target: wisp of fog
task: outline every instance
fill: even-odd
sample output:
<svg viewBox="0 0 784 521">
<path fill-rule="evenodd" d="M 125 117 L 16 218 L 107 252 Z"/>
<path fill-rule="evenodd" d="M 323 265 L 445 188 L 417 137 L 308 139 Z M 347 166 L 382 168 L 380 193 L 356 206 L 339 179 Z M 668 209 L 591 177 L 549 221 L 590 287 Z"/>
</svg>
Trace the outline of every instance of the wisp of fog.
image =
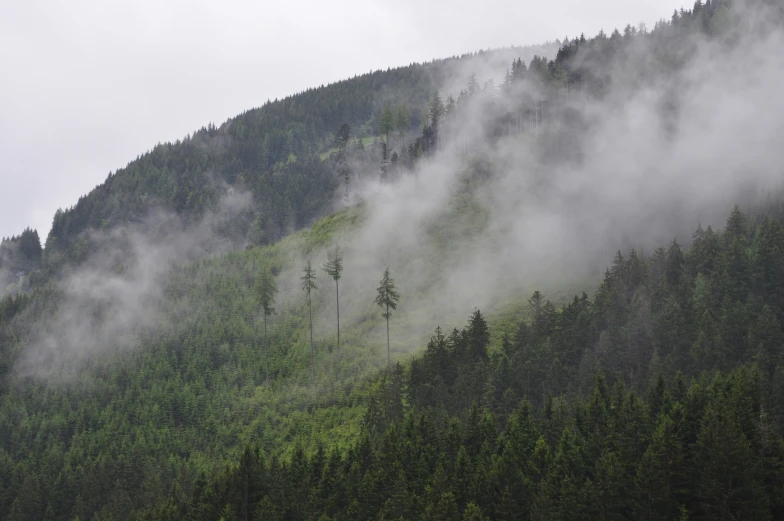
<svg viewBox="0 0 784 521">
<path fill-rule="evenodd" d="M 341 321 L 344 328 L 378 315 L 378 335 L 384 327 L 372 301 L 384 268 L 389 267 L 401 294 L 400 306 L 392 320 L 396 353 L 418 349 L 437 323 L 449 328 L 461 323 L 475 307 L 491 313 L 512 302 L 523 302 L 534 289 L 549 291 L 595 287 L 616 251 L 634 248 L 647 254 L 675 239 L 687 245 L 696 225 L 721 227 L 734 204 L 750 204 L 782 188 L 781 150 L 784 143 L 784 63 L 779 50 L 784 48 L 784 32 L 756 19 L 758 27 L 731 44 L 694 38 L 695 54 L 678 71 L 639 81 L 651 51 L 640 38 L 616 65 L 618 70 L 601 101 L 574 90 L 559 94 L 559 116 L 512 123 L 521 130 L 497 135 L 488 106 L 505 108 L 524 96 L 536 103 L 542 94 L 533 82 L 508 92 L 489 86 L 462 107 L 442 128 L 438 151 L 418 163 L 415 169 L 382 183 L 377 168 L 355 172 L 352 181 L 351 204 L 363 204 L 365 217 L 359 228 L 334 237 L 345 253 L 345 269 L 341 284 Z M 91 235 L 102 252 L 61 280 L 62 297 L 55 314 L 32 338 L 16 368 L 23 374 L 41 374 L 40 367 L 57 368 L 57 357 L 87 357 L 136 345 L 131 333 L 163 326 L 156 312 L 170 265 L 244 245 L 223 243 L 214 232 L 214 222 L 227 219 L 252 202 L 247 194 L 228 194 L 218 211 L 189 228 L 170 215 L 151 215 L 143 224 Z M 501 84 L 506 68 L 459 61 L 441 96 L 457 95 L 471 75 Z M 279 274 L 282 301 L 300 299 L 298 284 L 305 253 L 292 250 L 290 267 Z M 327 289 L 314 310 L 318 335 L 331 331 L 335 307 Z M 569 150 L 566 159 L 547 151 L 553 141 Z M 324 260 L 326 250 L 308 252 L 316 266 Z M 563 114 L 579 114 L 580 125 L 566 125 Z M 366 341 L 381 353 L 382 344 L 372 335 Z M 337 210 L 342 204 L 342 187 L 335 196 Z"/>
</svg>

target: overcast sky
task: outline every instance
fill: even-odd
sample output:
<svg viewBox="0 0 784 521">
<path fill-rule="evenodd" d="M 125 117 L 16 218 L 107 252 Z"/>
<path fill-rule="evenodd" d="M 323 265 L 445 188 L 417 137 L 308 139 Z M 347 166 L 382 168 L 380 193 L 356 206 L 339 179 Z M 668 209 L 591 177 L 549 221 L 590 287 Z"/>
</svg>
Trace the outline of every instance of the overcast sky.
<svg viewBox="0 0 784 521">
<path fill-rule="evenodd" d="M 25 226 L 37 227 L 44 241 L 56 209 L 69 207 L 107 176 L 159 142 L 175 140 L 210 122 L 218 123 L 268 100 L 372 70 L 499 46 L 534 44 L 584 32 L 587 36 L 641 22 L 651 25 L 684 3 L 676 0 L 445 0 L 225 1 L 181 0 L 87 1 L 0 0 L 0 237 L 20 233 Z"/>
</svg>

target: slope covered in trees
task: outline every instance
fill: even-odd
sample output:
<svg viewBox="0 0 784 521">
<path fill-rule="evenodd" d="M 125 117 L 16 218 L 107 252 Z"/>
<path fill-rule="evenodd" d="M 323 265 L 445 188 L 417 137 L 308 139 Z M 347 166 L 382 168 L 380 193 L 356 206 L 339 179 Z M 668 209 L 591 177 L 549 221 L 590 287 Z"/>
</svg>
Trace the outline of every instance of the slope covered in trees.
<svg viewBox="0 0 784 521">
<path fill-rule="evenodd" d="M 399 132 L 406 133 L 419 128 L 421 114 L 431 95 L 468 66 L 482 68 L 520 54 L 555 52 L 555 43 L 536 47 L 503 49 L 368 73 L 267 103 L 228 120 L 218 127 L 212 123 L 177 142 L 160 144 L 110 175 L 104 182 L 70 208 L 56 212 L 46 244 L 47 258 L 52 266 L 61 264 L 64 256 L 70 262 L 83 260 L 91 244 L 84 235 L 87 230 L 103 230 L 140 220 L 152 211 L 170 211 L 182 217 L 184 227 L 217 208 L 222 196 L 230 190 L 248 191 L 255 202 L 226 233 L 239 244 L 267 244 L 309 224 L 332 209 L 333 196 L 340 180 L 333 161 L 322 161 L 322 155 L 333 148 L 335 132 L 344 124 L 351 129 L 352 137 L 366 138 L 378 135 L 383 107 L 393 104 L 409 114 Z"/>
<path fill-rule="evenodd" d="M 621 103 L 641 90 L 651 87 L 662 91 L 649 102 L 659 104 L 658 109 L 667 116 L 665 121 L 669 135 L 676 136 L 678 118 L 685 108 L 681 96 L 690 87 L 685 81 L 700 81 L 692 77 L 682 78 L 677 75 L 692 66 L 703 72 L 695 62 L 711 60 L 712 56 L 704 51 L 707 46 L 719 53 L 732 51 L 741 40 L 762 40 L 781 26 L 784 17 L 780 3 L 770 0 L 751 0 L 744 2 L 728 0 L 698 0 L 692 9 L 677 9 L 668 20 L 661 19 L 652 27 L 627 25 L 621 32 L 617 28 L 609 35 L 602 31 L 592 39 L 583 35 L 561 41 L 554 57 L 535 56 L 527 63 L 519 58 L 512 61 L 501 81 L 471 74 L 464 88 L 442 90 L 429 99 L 425 121 L 420 135 L 408 140 L 386 140 L 389 148 L 382 157 L 380 169 L 383 179 L 390 170 L 412 168 L 418 159 L 446 150 L 457 154 L 470 155 L 505 136 L 520 134 L 535 135 L 540 158 L 548 164 L 568 162 L 579 163 L 584 159 L 583 141 L 586 135 L 611 113 L 614 104 Z M 390 112 L 387 116 L 388 126 L 395 120 Z M 592 113 L 598 109 L 606 114 L 598 115 Z M 706 70 L 714 64 L 705 63 Z"/>
<path fill-rule="evenodd" d="M 3 238 L 0 242 L 0 297 L 24 287 L 25 276 L 39 267 L 42 259 L 42 249 L 38 231 L 27 228 L 18 236 L 13 236 L 9 238 Z"/>
<path fill-rule="evenodd" d="M 29 292 L 0 300 L 0 518 L 19 519 L 177 519 L 403 519 L 722 518 L 774 519 L 781 516 L 782 352 L 782 211 L 778 204 L 732 213 L 723 232 L 698 228 L 687 250 L 674 241 L 650 253 L 618 254 L 596 293 L 553 303 L 536 291 L 522 312 L 518 271 L 539 259 L 558 284 L 539 287 L 552 295 L 573 283 L 564 266 L 579 279 L 596 270 L 594 241 L 614 239 L 589 233 L 591 212 L 569 219 L 572 261 L 564 264 L 554 242 L 524 243 L 541 257 L 521 255 L 504 228 L 530 219 L 540 237 L 555 231 L 550 214 L 510 212 L 511 222 L 500 221 L 488 193 L 509 187 L 496 182 L 517 157 L 505 151 L 531 148 L 537 160 L 514 170 L 528 183 L 511 186 L 542 198 L 560 182 L 558 166 L 584 163 L 586 139 L 626 91 L 649 81 L 672 82 L 687 64 L 704 60 L 692 43 L 708 41 L 727 51 L 748 25 L 732 3 L 719 0 L 682 11 L 650 31 L 636 29 L 565 41 L 555 59 L 510 60 L 508 77 L 498 85 L 472 77 L 433 96 L 437 64 L 369 75 L 266 105 L 216 128 L 211 125 L 179 144 L 161 145 L 109 179 L 72 209 L 58 214 L 44 254 L 48 267 L 62 267 L 59 281 L 40 273 Z M 276 239 L 326 211 L 337 192 L 352 206 L 360 187 L 338 185 L 361 174 L 382 181 L 359 193 L 379 208 L 361 202 L 275 244 Z M 437 324 L 448 323 L 480 304 L 464 331 L 436 332 L 421 358 L 408 359 Z M 201 240 L 217 238 L 236 244 L 272 244 L 205 258 Z M 678 97 L 665 104 L 666 135 L 677 136 Z M 440 204 L 416 206 L 417 191 Z M 146 216 L 155 205 L 169 211 L 161 219 Z M 170 234 L 168 229 L 193 227 L 197 233 Z M 518 313 L 497 315 L 511 300 Z M 704 467 L 726 480 L 703 478 Z M 683 218 L 679 228 L 697 225 Z"/>
<path fill-rule="evenodd" d="M 496 519 L 780 519 L 784 514 L 784 308 L 784 262 L 778 253 L 784 244 L 781 208 L 750 223 L 736 207 L 723 233 L 697 229 L 693 248 L 685 252 L 675 241 L 648 256 L 619 254 L 592 300 L 585 293 L 559 309 L 537 292 L 530 299 L 532 317 L 496 351 L 489 350 L 489 328 L 480 311 L 475 311 L 466 327 L 447 334 L 437 328 L 422 357 L 378 380 L 364 415 L 361 437 L 346 452 L 323 446 L 308 453 L 299 445 L 287 460 L 268 456 L 251 442 L 236 464 L 213 478 L 198 480 L 191 496 L 176 488 L 167 503 L 151 513 L 150 519 Z"/>
<path fill-rule="evenodd" d="M 344 359 L 339 363 L 330 354 L 334 349 L 334 328 L 316 329 L 315 341 L 316 383 L 311 388 L 306 300 L 280 283 L 266 338 L 258 291 L 260 281 L 278 276 L 304 241 L 327 242 L 336 229 L 350 229 L 358 215 L 343 212 L 324 221 L 306 234 L 298 234 L 275 246 L 246 250 L 176 268 L 167 275 L 164 304 L 155 308 L 155 327 L 123 330 L 120 336 L 133 335 L 131 346 L 96 329 L 68 340 L 66 330 L 81 329 L 59 319 L 75 305 L 61 288 L 51 285 L 0 300 L 0 481 L 4 484 L 0 502 L 0 519 L 9 516 L 16 498 L 29 498 L 56 518 L 86 517 L 120 508 L 130 515 L 145 504 L 158 502 L 178 474 L 189 475 L 220 465 L 250 439 L 261 439 L 268 452 L 285 451 L 292 439 L 346 441 L 357 434 L 366 378 L 376 365 L 374 356 L 362 343 L 357 328 L 345 328 L 343 341 Z M 116 310 L 99 301 L 98 308 L 80 309 L 81 314 L 102 313 L 104 321 L 127 318 L 128 307 Z M 42 518 L 34 507 L 19 505 L 24 518 Z M 318 310 L 332 293 L 314 293 L 313 300 Z M 61 341 L 58 351 L 46 350 L 51 335 Z M 265 385 L 265 350 L 269 350 L 269 386 Z"/>
</svg>

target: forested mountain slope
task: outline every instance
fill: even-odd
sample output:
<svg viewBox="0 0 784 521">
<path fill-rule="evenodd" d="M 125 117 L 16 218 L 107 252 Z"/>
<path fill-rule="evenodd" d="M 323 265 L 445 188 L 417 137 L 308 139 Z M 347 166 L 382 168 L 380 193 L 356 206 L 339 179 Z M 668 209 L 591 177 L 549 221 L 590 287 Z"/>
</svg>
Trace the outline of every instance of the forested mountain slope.
<svg viewBox="0 0 784 521">
<path fill-rule="evenodd" d="M 592 299 L 583 293 L 559 308 L 537 291 L 529 298 L 527 318 L 491 349 L 488 321 L 476 310 L 464 330 L 436 331 L 422 357 L 352 391 L 350 375 L 368 374 L 362 364 L 378 367 L 378 357 L 368 352 L 363 335 L 345 334 L 342 361 L 329 354 L 330 340 L 319 341 L 319 396 L 286 383 L 285 371 L 296 370 L 307 385 L 307 342 L 275 340 L 273 389 L 265 392 L 257 347 L 218 343 L 242 333 L 251 302 L 215 263 L 199 263 L 181 273 L 202 281 L 188 292 L 201 301 L 205 290 L 214 296 L 199 321 L 219 312 L 213 323 L 187 324 L 119 363 L 92 363 L 77 386 L 9 392 L 3 398 L 3 477 L 9 518 L 27 518 L 46 509 L 53 518 L 100 510 L 100 517 L 127 517 L 133 504 L 152 505 L 161 500 L 163 483 L 177 482 L 166 505 L 149 512 L 152 519 L 311 518 L 354 519 L 381 516 L 472 516 L 479 508 L 489 519 L 561 518 L 616 514 L 633 520 L 652 512 L 664 519 L 684 513 L 697 520 L 731 512 L 745 519 L 777 519 L 784 507 L 784 443 L 782 296 L 784 292 L 784 211 L 779 205 L 749 218 L 735 208 L 723 232 L 698 228 L 692 248 L 684 250 L 675 241 L 647 256 L 619 253 Z M 210 478 L 217 447 L 247 444 L 238 465 Z M 279 259 L 274 249 L 266 253 L 250 250 L 224 259 L 238 268 Z M 307 329 L 290 324 L 303 319 L 302 311 L 280 309 L 287 314 L 275 335 L 305 335 Z M 28 303 L 7 299 L 3 316 L 13 316 Z M 289 457 L 281 459 L 275 449 L 289 442 Z M 49 470 L 61 460 L 72 461 L 54 475 Z M 326 222 L 315 234 L 328 233 L 337 223 Z M 16 451 L 37 456 L 14 463 Z"/>
<path fill-rule="evenodd" d="M 143 219 L 151 211 L 170 211 L 182 217 L 184 227 L 215 210 L 226 191 L 234 189 L 249 192 L 253 197 L 254 205 L 237 218 L 233 229 L 224 231 L 240 245 L 270 243 L 326 214 L 331 209 L 338 180 L 331 161 L 322 161 L 321 154 L 333 148 L 335 132 L 344 124 L 350 125 L 352 137 L 364 138 L 378 136 L 381 114 L 388 105 L 405 112 L 405 123 L 398 130 L 404 135 L 421 128 L 423 111 L 433 93 L 453 81 L 462 81 L 470 71 L 479 72 L 508 65 L 513 56 L 555 55 L 557 44 L 546 45 L 495 50 L 392 69 L 379 70 L 273 101 L 234 117 L 218 126 L 211 123 L 178 142 L 161 144 L 108 176 L 107 180 L 81 199 L 71 208 L 56 213 L 46 244 L 47 256 L 51 264 L 58 264 L 65 253 L 70 261 L 82 260 L 92 246 L 83 233 L 90 229 L 107 229 Z"/>
<path fill-rule="evenodd" d="M 578 296 L 559 309 L 537 291 L 529 301 L 534 316 L 495 351 L 488 350 L 489 328 L 480 311 L 475 311 L 465 328 L 449 332 L 437 328 L 423 355 L 378 381 L 364 415 L 361 438 L 347 451 L 323 448 L 307 453 L 299 446 L 288 460 L 266 457 L 257 444 L 250 444 L 235 466 L 209 480 L 198 482 L 192 496 L 175 489 L 168 504 L 149 516 L 155 519 L 498 519 L 780 519 L 784 514 L 784 301 L 784 228 L 782 208 L 749 222 L 736 207 L 723 233 L 698 228 L 693 248 L 685 252 L 675 241 L 645 257 L 632 250 L 626 257 L 619 253 L 594 297 Z"/>
<path fill-rule="evenodd" d="M 178 144 L 159 146 L 57 217 L 43 256 L 44 268 L 25 291 L 0 299 L 0 517 L 11 519 L 458 519 L 713 518 L 774 519 L 782 516 L 782 313 L 784 286 L 780 143 L 784 108 L 780 96 L 781 5 L 769 1 L 737 3 L 719 0 L 677 12 L 669 22 L 562 42 L 555 59 L 513 60 L 498 83 L 485 71 L 436 87 L 418 67 L 370 75 L 267 105 Z M 390 270 L 400 298 L 391 309 L 376 306 L 380 278 Z M 437 326 L 453 325 L 472 315 L 464 331 L 437 331 L 420 358 L 415 357 Z M 341 198 L 344 209 L 293 235 Z M 401 99 L 380 78 L 397 78 Z M 360 108 L 338 108 L 354 95 Z M 387 368 L 387 330 L 394 364 Z M 416 104 L 428 111 L 416 122 Z"/>
<path fill-rule="evenodd" d="M 41 242 L 37 231 L 27 228 L 18 236 L 13 236 L 9 238 L 3 238 L 0 242 L 0 296 L 16 291 L 17 288 L 22 286 L 26 275 L 35 270 L 40 266 L 42 258 Z"/>
</svg>

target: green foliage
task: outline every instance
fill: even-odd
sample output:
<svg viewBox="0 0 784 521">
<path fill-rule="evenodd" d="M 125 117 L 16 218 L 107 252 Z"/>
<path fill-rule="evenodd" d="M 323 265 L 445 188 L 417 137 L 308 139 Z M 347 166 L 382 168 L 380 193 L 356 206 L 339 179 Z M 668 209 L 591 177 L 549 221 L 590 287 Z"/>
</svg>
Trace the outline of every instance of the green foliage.
<svg viewBox="0 0 784 521">
<path fill-rule="evenodd" d="M 255 289 L 256 297 L 265 317 L 267 317 L 275 313 L 275 299 L 274 295 L 278 292 L 271 274 L 267 272 L 263 272 L 257 280 L 255 284 Z"/>
<path fill-rule="evenodd" d="M 388 142 L 389 138 L 389 134 L 395 130 L 396 124 L 396 119 L 391 106 L 386 104 L 381 114 L 379 125 L 379 134 L 386 136 Z"/>
<path fill-rule="evenodd" d="M 166 299 L 159 311 L 161 327 L 151 331 L 138 331 L 140 346 L 118 355 L 98 355 L 84 362 L 61 360 L 57 367 L 66 377 L 38 383 L 11 372 L 20 350 L 52 310 L 48 303 L 57 302 L 57 293 L 47 287 L 0 299 L 0 481 L 0 518 L 6 518 L 28 474 L 41 482 L 46 507 L 51 505 L 57 518 L 90 518 L 105 507 L 115 509 L 130 501 L 124 515 L 131 519 L 145 506 L 168 500 L 171 483 L 177 481 L 188 491 L 203 473 L 213 474 L 253 439 L 266 454 L 285 454 L 297 439 L 308 449 L 318 444 L 341 447 L 358 435 L 369 374 L 379 365 L 356 334 L 349 334 L 343 346 L 349 356 L 339 363 L 330 354 L 330 342 L 318 334 L 313 336 L 314 359 L 309 360 L 308 311 L 302 298 L 293 299 L 294 287 L 276 294 L 273 276 L 289 265 L 289 256 L 316 234 L 328 243 L 343 225 L 348 229 L 360 218 L 358 212 L 343 212 L 307 233 L 302 233 L 272 247 L 254 248 L 174 268 L 164 288 Z M 264 358 L 269 349 L 269 389 L 264 385 Z M 262 328 L 265 301 L 269 321 L 266 340 Z M 315 291 L 313 303 L 321 306 L 321 295 Z M 225 502 L 214 512 L 218 519 Z"/>
<path fill-rule="evenodd" d="M 298 452 L 287 463 L 259 460 L 255 474 L 259 484 L 252 497 L 265 497 L 273 482 L 282 483 L 276 501 L 261 500 L 256 511 L 275 508 L 287 517 L 307 518 L 452 519 L 777 519 L 781 511 L 780 483 L 784 480 L 782 426 L 774 427 L 765 420 L 755 421 L 765 397 L 757 367 L 741 366 L 725 376 L 695 379 L 686 387 L 680 375 L 670 386 L 661 377 L 645 397 L 618 381 L 611 390 L 603 376 L 597 377 L 590 392 L 560 396 L 558 414 L 551 397 L 540 407 L 525 401 L 512 412 L 505 412 L 487 393 L 467 394 L 474 401 L 466 408 L 456 407 L 462 398 L 461 381 L 478 364 L 454 348 L 477 327 L 475 315 L 463 331 L 445 339 L 438 329 L 422 358 L 409 366 L 403 415 L 389 413 L 399 406 L 385 397 L 394 386 L 382 383 L 371 396 L 362 435 L 347 452 L 333 453 L 327 465 L 322 449 L 308 457 Z M 503 382 L 504 356 L 480 362 L 481 369 L 474 373 L 486 388 L 506 387 L 515 380 Z M 451 365 L 458 375 L 430 404 L 422 404 L 422 388 L 449 375 Z M 231 491 L 239 471 L 217 476 L 205 487 L 229 497 L 242 497 Z M 204 507 L 198 502 L 184 502 L 182 518 L 197 519 Z M 242 511 L 242 502 L 234 502 L 233 516 Z M 212 504 L 221 505 L 225 499 L 217 498 Z M 422 370 L 435 377 L 422 378 Z"/>
<path fill-rule="evenodd" d="M 160 328 L 135 331 L 140 348 L 56 365 L 46 358 L 38 361 L 43 369 L 63 369 L 61 377 L 45 382 L 12 371 L 24 345 L 35 339 L 35 328 L 61 304 L 62 294 L 44 277 L 26 293 L 0 299 L 0 518 L 17 519 L 531 519 L 784 519 L 784 352 L 784 276 L 782 223 L 774 213 L 757 220 L 733 210 L 724 232 L 698 228 L 690 251 L 675 242 L 648 257 L 634 251 L 618 255 L 592 299 L 585 292 L 560 306 L 535 291 L 526 308 L 488 319 L 476 309 L 463 329 L 436 331 L 420 357 L 392 368 L 382 373 L 365 340 L 373 321 L 348 328 L 341 357 L 331 357 L 332 342 L 312 333 L 311 308 L 322 304 L 309 261 L 302 281 L 308 309 L 297 289 L 277 292 L 275 276 L 301 261 L 291 253 L 329 247 L 362 220 L 362 205 L 329 217 L 283 242 L 174 267 L 164 290 Z M 44 256 L 34 231 L 0 245 L 6 263 L 10 244 L 37 268 L 53 269 L 88 258 L 93 246 L 85 230 L 126 224 L 161 206 L 192 224 L 216 209 L 232 187 L 252 193 L 255 204 L 224 231 L 227 237 L 264 245 L 310 223 L 328 209 L 340 178 L 350 179 L 349 162 L 378 165 L 381 148 L 364 137 L 382 128 L 391 174 L 394 156 L 407 168 L 435 150 L 441 130 L 470 99 L 492 98 L 493 86 L 471 78 L 466 89 L 444 105 L 437 91 L 442 63 L 371 74 L 267 104 L 216 127 L 211 124 L 180 142 L 160 145 L 114 174 L 72 208 L 56 213 Z M 681 12 L 649 33 L 633 30 L 564 42 L 555 60 L 516 61 L 503 87 L 512 102 L 484 108 L 497 133 L 538 129 L 560 115 L 558 100 L 565 88 L 601 98 L 634 42 L 643 41 L 654 50 L 636 82 L 679 67 L 694 55 L 687 36 L 700 33 L 723 39 L 735 26 L 727 1 L 719 0 Z M 489 169 L 478 161 L 468 165 L 463 188 L 427 230 L 440 256 L 461 236 L 482 233 L 488 214 L 470 194 Z M 324 270 L 335 282 L 340 350 L 339 283 L 344 265 L 338 248 L 330 252 Z M 398 297 L 387 271 L 379 298 L 388 320 Z M 540 89 L 542 100 L 514 98 L 516 86 L 526 82 Z M 260 343 L 264 342 L 267 387 L 260 381 Z M 423 123 L 422 134 L 404 144 L 410 126 Z M 387 142 L 397 129 L 397 151 Z"/>
<path fill-rule="evenodd" d="M 334 249 L 328 250 L 327 259 L 322 266 L 322 270 L 335 281 L 336 297 L 336 318 L 337 340 L 337 350 L 340 354 L 340 309 L 339 286 L 339 281 L 342 275 L 343 267 L 343 252 L 336 243 Z"/>
<path fill-rule="evenodd" d="M 89 229 L 107 229 L 137 221 L 154 209 L 171 211 L 190 224 L 217 209 L 229 188 L 251 193 L 255 204 L 234 221 L 224 235 L 240 242 L 249 241 L 253 244 L 269 244 L 283 237 L 291 229 L 302 229 L 326 213 L 332 202 L 332 196 L 344 174 L 335 170 L 335 164 L 319 155 L 335 146 L 335 136 L 345 149 L 352 129 L 376 128 L 382 107 L 391 97 L 405 99 L 411 107 L 425 107 L 430 93 L 444 81 L 453 60 L 439 60 L 385 71 L 377 71 L 266 103 L 261 107 L 247 111 L 217 126 L 212 123 L 176 142 L 159 144 L 124 167 L 110 174 L 104 182 L 70 208 L 56 212 L 46 244 L 46 259 L 51 269 L 81 260 L 84 248 L 84 232 Z"/>
<path fill-rule="evenodd" d="M 244 518 L 246 512 L 272 518 L 351 515 L 450 518 L 482 515 L 492 519 L 593 517 L 672 518 L 687 512 L 691 520 L 728 514 L 775 519 L 781 514 L 783 408 L 776 389 L 781 389 L 782 311 L 775 302 L 783 288 L 767 275 L 765 250 L 774 243 L 757 240 L 771 219 L 748 219 L 743 249 L 750 276 L 743 285 L 730 284 L 717 267 L 737 253 L 721 231 L 715 248 L 684 250 L 671 245 L 669 253 L 619 255 L 592 299 L 578 295 L 558 308 L 539 291 L 530 297 L 525 321 L 496 320 L 507 336 L 492 350 L 493 328 L 477 309 L 463 329 L 445 333 L 438 328 L 421 357 L 375 381 L 367 379 L 378 367 L 358 335 L 349 331 L 343 358 L 331 358 L 326 340 L 314 336 L 315 360 L 309 357 L 308 310 L 298 290 L 273 294 L 277 311 L 269 334 L 270 388 L 260 385 L 260 289 L 291 263 L 290 255 L 308 244 L 330 245 L 344 225 L 350 227 L 362 214 L 345 211 L 273 247 L 255 248 L 175 268 L 167 285 L 163 317 L 170 326 L 146 335 L 142 348 L 118 358 L 94 359 L 80 374 L 81 386 L 6 386 L 0 399 L 0 477 L 11 485 L 0 494 L 0 515 L 20 512 L 20 492 L 35 502 L 40 486 L 41 508 L 58 519 L 124 510 L 131 517 L 150 507 L 152 518 Z M 0 331 L 13 342 L 1 352 L 7 368 L 12 366 L 17 334 L 25 336 L 24 319 L 45 292 L 0 300 Z M 722 350 L 696 363 L 701 330 Z M 709 467 L 732 481 L 701 478 L 700 470 Z M 639 330 L 639 311 L 644 304 L 650 335 Z M 714 325 L 679 318 L 700 313 Z M 725 295 L 740 294 L 735 303 Z"/>
<path fill-rule="evenodd" d="M 312 266 L 310 259 L 308 259 L 306 264 L 303 270 L 303 275 L 301 278 L 302 285 L 301 286 L 306 295 L 310 301 L 311 294 L 313 290 L 317 289 L 317 286 L 315 282 L 316 277 L 315 275 L 315 271 Z"/>
<path fill-rule="evenodd" d="M 397 107 L 394 114 L 394 121 L 395 119 L 394 127 L 400 134 L 401 139 L 410 128 L 411 124 L 410 113 L 409 107 L 405 104 L 401 103 Z"/>
<path fill-rule="evenodd" d="M 399 294 L 396 290 L 394 281 L 390 276 L 388 267 L 386 267 L 383 276 L 377 291 L 377 295 L 375 299 L 375 303 L 384 310 L 382 316 L 386 319 L 387 333 L 388 371 L 391 371 L 391 361 L 389 335 L 389 320 L 391 316 L 391 312 L 397 308 L 397 304 L 399 300 Z"/>
<path fill-rule="evenodd" d="M 326 261 L 322 266 L 323 271 L 337 283 L 341 279 L 343 268 L 343 253 L 339 246 L 335 246 L 335 248 L 328 251 Z"/>
<path fill-rule="evenodd" d="M 301 286 L 307 297 L 310 335 L 311 365 L 311 379 L 315 381 L 315 357 L 313 343 L 313 328 L 312 305 L 311 295 L 313 290 L 317 289 L 317 286 L 315 282 L 315 271 L 312 266 L 310 259 L 308 259 L 303 271 L 303 275 L 301 278 Z"/>
<path fill-rule="evenodd" d="M 26 277 L 40 266 L 42 258 L 42 248 L 37 230 L 27 228 L 18 236 L 14 236 L 0 240 L 0 297 L 12 292 L 16 292 L 26 287 Z"/>
<path fill-rule="evenodd" d="M 265 271 L 256 282 L 255 291 L 260 307 L 261 306 L 264 318 L 264 334 L 265 356 L 265 382 L 268 387 L 269 383 L 269 344 L 267 334 L 267 325 L 268 317 L 276 312 L 274 307 L 275 301 L 274 296 L 278 291 L 270 274 Z"/>
<path fill-rule="evenodd" d="M 377 295 L 375 299 L 376 304 L 385 310 L 382 314 L 387 320 L 391 315 L 391 310 L 396 310 L 399 299 L 399 294 L 396 290 L 394 282 L 389 273 L 389 268 L 386 268 L 379 286 L 377 289 Z"/>
</svg>

